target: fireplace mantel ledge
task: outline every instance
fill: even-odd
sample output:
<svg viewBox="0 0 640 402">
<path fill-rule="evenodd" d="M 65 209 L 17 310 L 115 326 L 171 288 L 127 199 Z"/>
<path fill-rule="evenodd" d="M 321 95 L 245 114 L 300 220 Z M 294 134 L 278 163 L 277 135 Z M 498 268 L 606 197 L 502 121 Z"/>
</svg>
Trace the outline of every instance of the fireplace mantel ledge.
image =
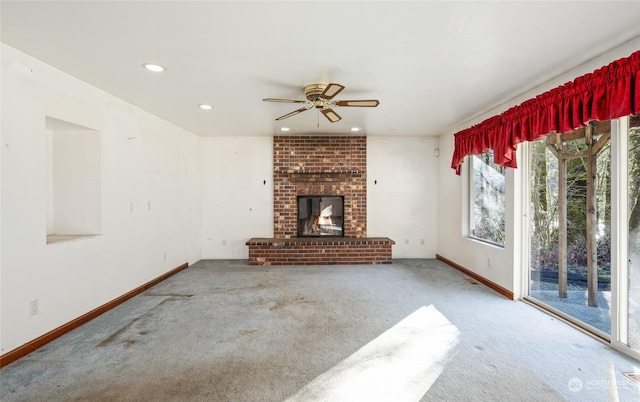
<svg viewBox="0 0 640 402">
<path fill-rule="evenodd" d="M 343 237 L 306 237 L 284 238 L 250 238 L 245 244 L 249 246 L 272 246 L 276 247 L 280 246 L 297 245 L 360 245 L 364 244 L 371 245 L 394 245 L 395 241 L 387 237 L 369 237 L 365 238 Z"/>
<path fill-rule="evenodd" d="M 366 170 L 325 170 L 327 171 L 309 170 L 281 169 L 277 169 L 273 171 L 277 174 L 296 175 L 296 174 L 307 175 L 311 175 L 315 174 L 318 175 L 337 174 L 335 175 L 344 174 L 366 174 Z"/>
</svg>

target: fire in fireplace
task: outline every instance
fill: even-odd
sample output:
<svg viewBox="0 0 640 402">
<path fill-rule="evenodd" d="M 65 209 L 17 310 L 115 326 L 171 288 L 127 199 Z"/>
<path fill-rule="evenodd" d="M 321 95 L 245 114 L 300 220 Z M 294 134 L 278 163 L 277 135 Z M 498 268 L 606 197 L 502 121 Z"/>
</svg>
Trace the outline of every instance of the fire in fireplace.
<svg viewBox="0 0 640 402">
<path fill-rule="evenodd" d="M 298 228 L 297 232 L 299 237 L 308 236 L 344 236 L 343 226 L 344 216 L 344 197 L 340 196 L 297 196 L 298 210 Z"/>
</svg>

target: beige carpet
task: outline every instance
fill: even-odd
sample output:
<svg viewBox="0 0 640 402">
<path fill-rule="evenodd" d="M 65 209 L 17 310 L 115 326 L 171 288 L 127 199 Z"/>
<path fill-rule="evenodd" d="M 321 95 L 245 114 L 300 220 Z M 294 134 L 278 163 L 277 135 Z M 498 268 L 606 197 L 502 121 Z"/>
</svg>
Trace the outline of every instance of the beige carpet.
<svg viewBox="0 0 640 402">
<path fill-rule="evenodd" d="M 640 364 L 524 303 L 510 301 L 482 285 L 468 283 L 464 275 L 436 260 L 398 260 L 389 265 L 331 266 L 248 267 L 244 261 L 202 261 L 0 371 L 1 401 L 285 401 L 342 400 L 357 401 L 562 401 L 640 400 L 638 385 L 621 373 L 635 371 Z"/>
</svg>

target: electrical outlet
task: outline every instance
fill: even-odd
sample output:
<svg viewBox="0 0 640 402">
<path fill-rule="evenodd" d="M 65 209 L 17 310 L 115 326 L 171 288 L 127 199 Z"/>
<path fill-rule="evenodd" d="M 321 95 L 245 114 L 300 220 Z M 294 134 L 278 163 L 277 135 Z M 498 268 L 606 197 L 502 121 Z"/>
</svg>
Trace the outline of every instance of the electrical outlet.
<svg viewBox="0 0 640 402">
<path fill-rule="evenodd" d="M 167 258 L 167 254 L 165 251 L 163 254 L 163 259 L 165 262 Z"/>
<path fill-rule="evenodd" d="M 409 239 L 405 239 L 405 244 L 409 245 L 407 244 L 409 244 Z"/>
<path fill-rule="evenodd" d="M 151 210 L 151 201 L 148 201 L 148 210 Z"/>
<path fill-rule="evenodd" d="M 133 201 L 130 201 L 130 212 L 133 212 L 134 208 Z"/>
<path fill-rule="evenodd" d="M 425 239 L 421 238 L 423 239 L 420 239 L 420 243 L 421 245 L 425 245 Z"/>
<path fill-rule="evenodd" d="M 37 299 L 29 302 L 29 315 L 32 316 L 38 314 L 39 310 L 39 302 Z"/>
<path fill-rule="evenodd" d="M 492 261 L 490 257 L 488 259 L 488 266 L 491 267 L 492 263 Z"/>
</svg>

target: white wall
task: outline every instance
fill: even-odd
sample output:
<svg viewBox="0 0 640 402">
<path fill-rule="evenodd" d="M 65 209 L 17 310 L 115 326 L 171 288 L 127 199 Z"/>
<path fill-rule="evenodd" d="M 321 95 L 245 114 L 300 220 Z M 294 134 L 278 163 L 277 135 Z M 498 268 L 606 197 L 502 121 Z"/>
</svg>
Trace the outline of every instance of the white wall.
<svg viewBox="0 0 640 402">
<path fill-rule="evenodd" d="M 201 157 L 202 163 L 202 234 L 201 239 L 203 259 L 246 259 L 248 255 L 246 241 L 253 237 L 273 237 L 273 176 L 272 137 L 211 137 L 202 139 Z M 390 237 L 398 243 L 393 247 L 393 258 L 434 258 L 436 253 L 437 179 L 437 158 L 433 155 L 439 139 L 412 137 L 393 138 L 367 137 L 367 190 L 368 237 L 381 236 Z"/>
<path fill-rule="evenodd" d="M 202 165 L 202 232 L 201 239 L 203 259 L 248 259 L 248 248 L 245 244 L 251 237 L 273 237 L 273 141 L 271 137 L 210 137 L 202 139 L 201 155 Z"/>
<path fill-rule="evenodd" d="M 1 353 L 6 353 L 186 262 L 193 263 L 200 259 L 200 159 L 198 137 L 13 49 L 2 44 L 2 72 L 1 215 Z M 47 166 L 45 116 L 99 130 L 101 143 L 101 236 L 66 243 L 46 244 L 47 210 Z M 39 314 L 29 316 L 29 302 L 38 299 Z"/>
<path fill-rule="evenodd" d="M 505 288 L 510 290 L 514 290 L 514 267 L 513 263 L 515 243 L 515 202 L 516 192 L 514 188 L 516 181 L 516 171 L 508 169 L 506 173 L 506 191 L 505 195 L 506 211 L 505 222 L 506 238 L 504 248 L 491 245 L 468 238 L 469 231 L 468 220 L 468 162 L 463 165 L 461 176 L 456 176 L 454 171 L 450 167 L 453 150 L 453 136 L 443 136 L 440 140 L 441 154 L 439 170 L 438 201 L 440 207 L 437 221 L 438 233 L 437 254 L 449 259 Z"/>
<path fill-rule="evenodd" d="M 367 137 L 367 236 L 372 237 L 382 236 L 388 237 L 396 242 L 392 249 L 393 258 L 435 258 L 437 242 L 436 226 L 438 211 L 438 158 L 433 154 L 438 145 L 438 139 L 427 137 Z"/>
<path fill-rule="evenodd" d="M 514 292 L 516 299 L 523 295 L 523 273 L 526 268 L 521 251 L 528 249 L 522 245 L 524 216 L 522 193 L 528 179 L 522 176 L 523 169 L 507 169 L 506 217 L 506 243 L 503 249 L 468 239 L 466 235 L 468 231 L 467 214 L 466 210 L 468 201 L 466 172 L 468 167 L 466 161 L 462 168 L 463 174 L 458 177 L 450 166 L 453 152 L 453 134 L 493 116 L 540 94 L 608 64 L 618 59 L 627 57 L 637 50 L 638 37 L 523 94 L 469 121 L 462 123 L 451 131 L 440 136 L 441 157 L 439 163 L 438 198 L 439 207 L 438 224 L 438 240 L 437 253 L 486 278 Z M 517 157 L 520 165 L 525 163 L 519 149 Z"/>
</svg>

